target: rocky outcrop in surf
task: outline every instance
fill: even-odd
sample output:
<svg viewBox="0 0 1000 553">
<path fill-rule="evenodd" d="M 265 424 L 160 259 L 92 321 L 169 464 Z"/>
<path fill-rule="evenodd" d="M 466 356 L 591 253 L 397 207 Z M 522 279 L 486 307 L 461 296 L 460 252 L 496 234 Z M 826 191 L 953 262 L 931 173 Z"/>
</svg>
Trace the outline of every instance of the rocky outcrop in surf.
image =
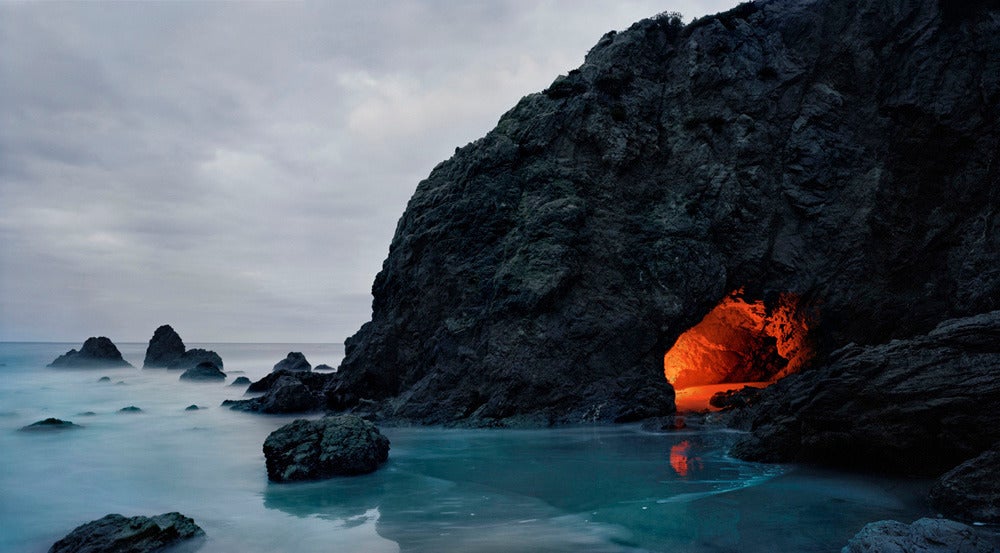
<svg viewBox="0 0 1000 553">
<path fill-rule="evenodd" d="M 63 368 L 88 368 L 133 367 L 130 363 L 124 360 L 119 350 L 109 338 L 103 337 L 90 337 L 85 341 L 80 350 L 73 349 L 55 359 L 48 367 Z"/>
<path fill-rule="evenodd" d="M 148 344 L 143 365 L 144 368 L 167 368 L 181 356 L 183 355 L 186 349 L 182 339 L 170 325 L 162 325 L 156 329 Z"/>
</svg>

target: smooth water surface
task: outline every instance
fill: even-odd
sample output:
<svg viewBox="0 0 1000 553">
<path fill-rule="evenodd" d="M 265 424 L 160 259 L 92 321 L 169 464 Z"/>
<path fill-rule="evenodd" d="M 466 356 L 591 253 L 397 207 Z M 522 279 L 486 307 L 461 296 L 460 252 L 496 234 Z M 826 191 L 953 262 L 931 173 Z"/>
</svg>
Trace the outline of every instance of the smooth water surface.
<svg viewBox="0 0 1000 553">
<path fill-rule="evenodd" d="M 392 442 L 389 463 L 371 475 L 299 484 L 272 484 L 267 482 L 261 445 L 271 431 L 297 417 L 236 413 L 220 406 L 222 399 L 242 397 L 242 389 L 226 385 L 237 375 L 258 379 L 290 351 L 302 351 L 311 363 L 338 366 L 343 345 L 267 344 L 192 344 L 219 351 L 230 377 L 226 384 L 181 382 L 177 371 L 130 369 L 59 370 L 43 366 L 76 344 L 0 344 L 0 551 L 43 551 L 76 526 L 115 511 L 128 516 L 178 511 L 194 518 L 208 533 L 201 552 L 422 551 L 674 551 L 836 551 L 868 521 L 891 518 L 909 522 L 927 513 L 922 499 L 926 483 L 839 474 L 797 467 L 745 463 L 728 457 L 725 452 L 738 435 L 725 431 L 684 431 L 667 434 L 648 434 L 633 426 L 534 430 L 470 430 L 423 428 L 382 428 Z M 52 416 L 84 425 L 83 429 L 42 433 L 17 432 L 19 427 Z M 145 344 L 118 344 L 128 362 L 141 367 Z M 134 404 L 142 413 L 122 413 L 118 410 Z M 205 409 L 184 411 L 192 403 Z"/>
</svg>

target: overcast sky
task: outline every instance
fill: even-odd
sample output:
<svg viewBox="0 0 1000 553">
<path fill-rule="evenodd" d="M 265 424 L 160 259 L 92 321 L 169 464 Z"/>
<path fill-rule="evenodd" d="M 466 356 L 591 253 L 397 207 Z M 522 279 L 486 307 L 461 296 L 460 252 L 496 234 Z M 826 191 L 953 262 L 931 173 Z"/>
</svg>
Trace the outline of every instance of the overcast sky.
<svg viewBox="0 0 1000 553">
<path fill-rule="evenodd" d="M 458 147 L 483 136 L 524 95 L 543 89 L 558 75 L 580 65 L 586 52 L 606 32 L 663 11 L 679 11 L 688 19 L 732 7 L 737 1 L 707 0 L 312 2 L 14 3 L 0 0 L 0 341 L 81 341 L 91 335 L 106 335 L 116 341 L 147 341 L 158 324 L 170 323 L 187 342 L 341 342 L 370 317 L 370 286 L 386 255 L 395 225 L 418 182 Z"/>
</svg>

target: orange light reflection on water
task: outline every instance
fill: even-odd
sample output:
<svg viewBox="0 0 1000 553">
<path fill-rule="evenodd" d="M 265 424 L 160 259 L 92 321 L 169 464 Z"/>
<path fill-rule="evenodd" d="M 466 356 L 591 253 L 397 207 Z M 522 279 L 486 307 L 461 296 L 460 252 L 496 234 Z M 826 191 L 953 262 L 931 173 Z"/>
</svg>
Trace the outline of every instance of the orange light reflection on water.
<svg viewBox="0 0 1000 553">
<path fill-rule="evenodd" d="M 671 466 L 676 473 L 683 478 L 686 478 L 692 470 L 701 470 L 703 466 L 700 458 L 690 456 L 691 444 L 687 439 L 672 446 L 670 452 L 670 462 Z"/>
</svg>

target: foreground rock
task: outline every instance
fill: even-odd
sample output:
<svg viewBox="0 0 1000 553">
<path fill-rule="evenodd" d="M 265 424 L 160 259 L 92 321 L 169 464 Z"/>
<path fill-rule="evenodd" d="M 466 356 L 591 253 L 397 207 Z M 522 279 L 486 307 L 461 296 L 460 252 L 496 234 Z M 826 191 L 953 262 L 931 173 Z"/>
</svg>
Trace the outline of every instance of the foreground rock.
<svg viewBox="0 0 1000 553">
<path fill-rule="evenodd" d="M 284 371 L 310 371 L 312 367 L 301 352 L 291 352 L 287 354 L 286 358 L 274 365 L 272 372 Z"/>
<path fill-rule="evenodd" d="M 543 425 L 592 421 L 624 421 L 672 412 L 672 393 L 663 376 L 663 353 L 727 294 L 742 287 L 749 299 L 766 300 L 786 291 L 800 296 L 802 309 L 815 314 L 809 325 L 817 360 L 850 343 L 870 345 L 926 333 L 943 320 L 1000 309 L 1000 227 L 997 223 L 997 145 L 1000 141 L 1000 22 L 995 1 L 891 0 L 777 0 L 753 3 L 685 25 L 670 17 L 656 17 L 602 37 L 578 69 L 556 79 L 546 91 L 522 98 L 485 137 L 459 149 L 419 184 L 400 220 L 383 267 L 373 283 L 373 318 L 346 342 L 346 356 L 328 391 L 339 408 L 349 409 L 365 400 L 380 401 L 387 415 L 428 423 L 474 424 L 523 420 Z M 831 419 L 829 433 L 850 420 Z"/>
<path fill-rule="evenodd" d="M 49 549 L 49 553 L 152 553 L 205 535 L 204 531 L 190 518 L 176 512 L 172 512 L 152 517 L 139 516 L 128 518 L 118 514 L 109 514 L 102 518 L 79 526 Z"/>
<path fill-rule="evenodd" d="M 167 368 L 181 356 L 185 353 L 185 346 L 181 338 L 170 325 L 162 325 L 155 330 L 153 335 L 148 344 L 143 365 L 144 368 Z"/>
<path fill-rule="evenodd" d="M 936 476 L 1000 442 L 1000 425 L 995 407 L 1000 401 L 1000 310 L 978 316 L 947 321 L 925 335 L 875 346 L 848 346 L 833 354 L 826 365 L 784 379 L 764 390 L 756 403 L 743 413 L 750 434 L 733 446 L 732 454 L 742 459 L 771 462 L 809 461 L 842 466 Z"/>
<path fill-rule="evenodd" d="M 55 418 L 48 418 L 20 428 L 20 431 L 31 432 L 39 432 L 65 430 L 82 428 L 82 426 L 74 424 L 70 421 L 65 421 Z"/>
<path fill-rule="evenodd" d="M 967 522 L 977 522 L 995 524 L 1000 524 L 1000 446 L 997 446 L 947 472 L 937 480 L 930 490 L 930 500 L 932 507 L 947 517 Z"/>
<path fill-rule="evenodd" d="M 209 361 L 203 361 L 193 368 L 187 370 L 179 376 L 180 380 L 201 381 L 220 381 L 225 380 L 226 374 L 220 370 L 218 366 L 213 362 Z"/>
<path fill-rule="evenodd" d="M 220 370 L 224 368 L 223 362 L 220 356 L 214 351 L 197 348 L 193 348 L 186 351 L 167 366 L 168 369 L 175 370 L 188 370 L 197 367 L 200 363 L 207 362 L 215 364 Z"/>
<path fill-rule="evenodd" d="M 48 367 L 69 368 L 88 368 L 131 367 L 133 366 L 124 360 L 120 352 L 113 342 L 108 337 L 90 337 L 84 343 L 79 351 L 72 349 L 54 360 Z"/>
<path fill-rule="evenodd" d="M 978 531 L 974 528 L 952 520 L 923 518 L 909 525 L 895 521 L 881 521 L 868 524 L 842 549 L 842 553 L 995 553 L 1000 545 L 1000 540 L 993 534 Z"/>
<path fill-rule="evenodd" d="M 327 381 L 321 376 L 308 372 L 279 371 L 271 374 L 250 386 L 247 391 L 251 393 L 265 392 L 262 396 L 244 400 L 227 400 L 222 404 L 234 410 L 272 414 L 309 412 L 323 409 L 326 404 L 323 388 Z"/>
<path fill-rule="evenodd" d="M 389 440 L 370 422 L 353 415 L 343 415 L 311 421 L 300 419 L 286 425 L 271 433 L 263 444 L 268 477 L 272 481 L 283 482 L 365 474 L 374 471 L 388 459 Z"/>
</svg>

